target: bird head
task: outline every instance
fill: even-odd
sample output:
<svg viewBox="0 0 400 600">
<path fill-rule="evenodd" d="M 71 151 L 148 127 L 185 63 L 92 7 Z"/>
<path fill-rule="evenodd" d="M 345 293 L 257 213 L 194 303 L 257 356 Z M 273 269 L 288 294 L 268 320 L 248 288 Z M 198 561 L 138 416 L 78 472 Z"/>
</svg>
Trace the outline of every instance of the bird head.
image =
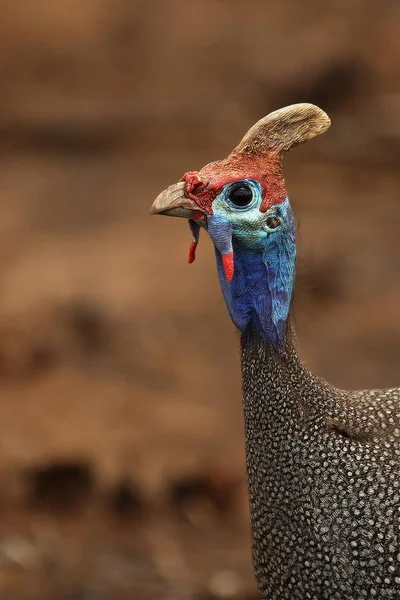
<svg viewBox="0 0 400 600">
<path fill-rule="evenodd" d="M 185 173 L 179 182 L 169 187 L 157 197 L 151 208 L 151 214 L 185 217 L 189 220 L 192 237 L 189 253 L 189 262 L 193 262 L 201 228 L 206 229 L 215 246 L 218 270 L 223 293 L 233 320 L 242 332 L 252 323 L 256 322 L 274 345 L 282 342 L 292 294 L 296 255 L 294 219 L 287 195 L 282 168 L 282 156 L 292 148 L 326 131 L 330 125 L 330 119 L 322 110 L 312 104 L 296 104 L 273 112 L 256 123 L 248 132 L 227 158 L 207 164 L 201 170 Z"/>
</svg>

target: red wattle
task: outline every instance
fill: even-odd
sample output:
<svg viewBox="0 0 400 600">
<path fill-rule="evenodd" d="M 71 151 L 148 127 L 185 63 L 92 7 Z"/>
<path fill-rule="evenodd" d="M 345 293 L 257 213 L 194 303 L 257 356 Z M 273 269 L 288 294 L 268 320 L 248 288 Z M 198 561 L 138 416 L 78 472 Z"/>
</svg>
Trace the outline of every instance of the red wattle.
<svg viewBox="0 0 400 600">
<path fill-rule="evenodd" d="M 196 221 L 199 220 L 205 220 L 205 215 L 202 211 L 196 210 L 193 213 L 192 220 Z"/>
<path fill-rule="evenodd" d="M 194 262 L 195 260 L 195 255 L 197 244 L 196 242 L 191 242 L 189 249 L 188 262 L 190 264 Z"/>
<path fill-rule="evenodd" d="M 225 274 L 226 279 L 228 282 L 232 281 L 234 273 L 234 260 L 233 251 L 230 252 L 226 254 L 222 254 L 222 262 Z"/>
</svg>

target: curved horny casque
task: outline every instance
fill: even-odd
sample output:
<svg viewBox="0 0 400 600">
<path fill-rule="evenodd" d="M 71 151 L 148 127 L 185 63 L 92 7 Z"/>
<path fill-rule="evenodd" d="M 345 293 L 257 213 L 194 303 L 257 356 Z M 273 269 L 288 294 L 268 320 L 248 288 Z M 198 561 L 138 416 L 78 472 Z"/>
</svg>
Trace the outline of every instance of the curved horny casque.
<svg viewBox="0 0 400 600">
<path fill-rule="evenodd" d="M 299 361 L 293 344 L 289 318 L 295 272 L 296 252 L 294 220 L 282 175 L 282 156 L 289 149 L 325 131 L 330 125 L 329 117 L 320 109 L 310 104 L 298 104 L 278 110 L 257 122 L 226 159 L 210 163 L 197 172 L 190 172 L 156 199 L 151 213 L 188 217 L 192 235 L 189 262 L 193 261 L 200 228 L 206 229 L 214 243 L 220 284 L 231 318 L 241 332 L 241 356 L 246 444 L 246 460 L 252 527 L 254 565 L 261 596 L 270 600 L 400 600 L 400 390 L 342 391 L 312 375 Z"/>
<path fill-rule="evenodd" d="M 292 148 L 309 140 L 325 132 L 330 126 L 331 122 L 327 114 L 319 108 L 311 104 L 302 103 L 289 106 L 275 111 L 260 120 L 250 128 L 231 154 L 266 155 L 270 150 L 283 154 Z"/>
</svg>

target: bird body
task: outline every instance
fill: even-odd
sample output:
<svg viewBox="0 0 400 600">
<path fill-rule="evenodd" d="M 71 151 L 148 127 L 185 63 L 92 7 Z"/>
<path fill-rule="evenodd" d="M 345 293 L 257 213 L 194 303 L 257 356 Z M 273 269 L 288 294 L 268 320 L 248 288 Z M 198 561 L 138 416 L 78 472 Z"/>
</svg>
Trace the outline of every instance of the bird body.
<svg viewBox="0 0 400 600">
<path fill-rule="evenodd" d="M 312 376 L 300 363 L 290 342 L 279 357 L 255 331 L 242 339 L 242 367 L 246 446 L 247 476 L 251 511 L 254 565 L 262 597 L 271 600 L 369 600 L 373 598 L 396 600 L 400 599 L 400 531 L 399 527 L 400 491 L 399 390 L 356 392 L 341 391 Z"/>
<path fill-rule="evenodd" d="M 251 514 L 254 568 L 261 596 L 268 600 L 400 600 L 400 390 L 343 391 L 312 375 L 298 360 L 290 320 L 296 256 L 294 219 L 285 188 L 281 163 L 284 152 L 326 130 L 331 124 L 326 114 L 313 105 L 301 104 L 276 111 L 254 125 L 227 159 L 211 163 L 198 172 L 188 173 L 155 200 L 152 213 L 189 217 L 193 239 L 190 252 L 191 263 L 201 227 L 206 229 L 214 243 L 220 284 L 231 318 L 241 332 L 241 356 L 246 444 L 247 479 Z"/>
</svg>

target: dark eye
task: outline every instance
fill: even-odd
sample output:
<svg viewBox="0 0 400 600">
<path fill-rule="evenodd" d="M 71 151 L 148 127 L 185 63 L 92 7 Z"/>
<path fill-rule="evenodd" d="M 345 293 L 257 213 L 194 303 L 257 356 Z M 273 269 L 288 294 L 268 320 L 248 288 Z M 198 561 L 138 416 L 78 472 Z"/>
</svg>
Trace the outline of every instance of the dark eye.
<svg viewBox="0 0 400 600">
<path fill-rule="evenodd" d="M 240 207 L 244 207 L 250 204 L 253 198 L 253 194 L 251 188 L 247 185 L 242 183 L 238 183 L 232 187 L 229 193 L 229 200 L 236 206 Z"/>
<path fill-rule="evenodd" d="M 266 220 L 266 224 L 268 228 L 273 229 L 278 228 L 281 223 L 280 219 L 278 217 L 274 216 L 268 216 Z"/>
</svg>

